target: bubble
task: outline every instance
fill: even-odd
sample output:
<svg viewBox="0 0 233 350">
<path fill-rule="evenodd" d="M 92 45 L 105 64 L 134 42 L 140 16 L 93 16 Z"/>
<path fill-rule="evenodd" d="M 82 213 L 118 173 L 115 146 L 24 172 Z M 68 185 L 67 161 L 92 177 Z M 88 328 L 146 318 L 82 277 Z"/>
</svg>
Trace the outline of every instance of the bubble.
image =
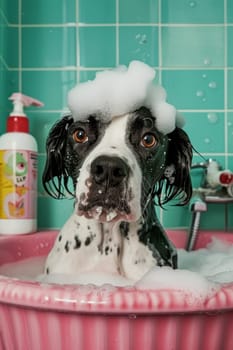
<svg viewBox="0 0 233 350">
<path fill-rule="evenodd" d="M 206 102 L 207 99 L 204 97 L 203 99 L 202 97 L 202 102 Z"/>
<path fill-rule="evenodd" d="M 212 81 L 208 84 L 209 88 L 215 89 L 217 86 L 216 82 L 214 81 Z"/>
<path fill-rule="evenodd" d="M 207 78 L 207 74 L 204 73 L 202 76 L 203 79 L 206 79 Z"/>
<path fill-rule="evenodd" d="M 205 58 L 204 61 L 204 65 L 208 66 L 211 65 L 211 59 L 209 58 Z"/>
<path fill-rule="evenodd" d="M 147 43 L 147 37 L 144 33 L 141 37 L 140 42 L 139 40 L 139 44 L 143 44 Z"/>
<path fill-rule="evenodd" d="M 189 5 L 191 8 L 195 8 L 197 5 L 196 1 L 191 1 L 190 0 Z"/>
<path fill-rule="evenodd" d="M 139 44 L 142 44 L 140 45 L 145 44 L 147 43 L 147 35 L 145 34 L 137 34 L 135 38 L 136 38 L 137 41 L 138 39 Z"/>
<path fill-rule="evenodd" d="M 227 124 L 229 127 L 232 126 L 232 122 L 228 122 Z"/>
<path fill-rule="evenodd" d="M 198 90 L 196 93 L 196 96 L 199 97 L 203 97 L 204 96 L 204 92 L 202 90 Z"/>
<path fill-rule="evenodd" d="M 205 138 L 204 141 L 207 145 L 208 144 L 211 142 L 209 138 Z"/>
<path fill-rule="evenodd" d="M 218 117 L 217 113 L 211 112 L 209 113 L 208 113 L 207 117 L 210 123 L 214 123 L 213 124 L 217 122 L 218 121 Z"/>
</svg>

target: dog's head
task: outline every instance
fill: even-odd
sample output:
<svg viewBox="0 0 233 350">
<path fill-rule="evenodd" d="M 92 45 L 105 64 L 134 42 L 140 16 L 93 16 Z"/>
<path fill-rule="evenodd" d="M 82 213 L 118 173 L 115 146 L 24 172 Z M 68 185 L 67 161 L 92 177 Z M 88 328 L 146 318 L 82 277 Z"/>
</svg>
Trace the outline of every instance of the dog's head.
<svg viewBox="0 0 233 350">
<path fill-rule="evenodd" d="M 187 203 L 191 195 L 191 183 L 189 171 L 192 157 L 192 148 L 189 138 L 181 128 L 177 127 L 167 135 L 159 131 L 157 125 L 157 118 L 147 107 L 141 107 L 133 112 L 120 115 L 109 120 L 105 120 L 94 114 L 83 120 L 77 121 L 71 116 L 66 116 L 55 124 L 50 133 L 47 140 L 47 159 L 43 176 L 43 183 L 47 191 L 52 195 L 58 198 L 64 196 L 64 190 L 71 191 L 68 185 L 68 180 L 72 177 L 74 188 L 74 193 L 76 200 L 75 212 L 88 218 L 93 218 L 102 222 L 119 221 L 135 221 L 143 215 L 146 207 L 156 196 L 159 204 L 165 203 L 177 196 L 180 197 L 182 204 Z"/>
</svg>

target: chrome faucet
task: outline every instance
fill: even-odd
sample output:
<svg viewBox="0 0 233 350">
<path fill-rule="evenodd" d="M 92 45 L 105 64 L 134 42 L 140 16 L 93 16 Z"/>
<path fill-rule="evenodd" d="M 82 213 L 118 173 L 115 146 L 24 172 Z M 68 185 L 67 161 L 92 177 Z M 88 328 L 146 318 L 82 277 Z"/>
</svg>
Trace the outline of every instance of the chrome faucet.
<svg viewBox="0 0 233 350">
<path fill-rule="evenodd" d="M 233 173 L 229 170 L 223 170 L 219 163 L 212 159 L 208 159 L 207 161 L 194 164 L 191 167 L 191 169 L 203 169 L 203 176 L 200 187 L 193 190 L 193 195 L 190 202 L 189 208 L 192 213 L 192 217 L 191 224 L 188 231 L 188 236 L 187 249 L 188 251 L 192 250 L 195 244 L 199 230 L 200 221 L 201 213 L 207 211 L 207 203 L 225 203 L 233 202 Z"/>
<path fill-rule="evenodd" d="M 204 169 L 202 181 L 200 188 L 194 189 L 194 193 L 199 193 L 208 204 L 208 202 L 215 203 L 224 203 L 233 201 L 233 172 L 227 169 L 223 170 L 221 166 L 216 160 L 209 159 L 205 162 L 197 163 L 192 165 L 190 169 L 196 169 L 200 168 Z"/>
</svg>

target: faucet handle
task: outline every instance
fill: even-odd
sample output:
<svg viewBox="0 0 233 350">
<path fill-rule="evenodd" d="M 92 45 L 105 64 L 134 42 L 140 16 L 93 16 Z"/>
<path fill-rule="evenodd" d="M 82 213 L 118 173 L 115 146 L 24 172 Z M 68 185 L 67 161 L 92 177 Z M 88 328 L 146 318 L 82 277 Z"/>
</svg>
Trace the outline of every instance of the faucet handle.
<svg viewBox="0 0 233 350">
<path fill-rule="evenodd" d="M 222 186 L 227 186 L 233 184 L 233 173 L 232 173 L 228 170 L 224 170 L 226 171 L 222 171 L 219 177 L 219 180 Z"/>
<path fill-rule="evenodd" d="M 226 187 L 232 184 L 233 184 L 233 173 L 229 170 L 220 170 L 220 165 L 215 161 L 210 161 L 208 164 L 206 171 L 206 180 L 208 185 L 213 188 L 220 186 L 218 185 Z"/>
</svg>

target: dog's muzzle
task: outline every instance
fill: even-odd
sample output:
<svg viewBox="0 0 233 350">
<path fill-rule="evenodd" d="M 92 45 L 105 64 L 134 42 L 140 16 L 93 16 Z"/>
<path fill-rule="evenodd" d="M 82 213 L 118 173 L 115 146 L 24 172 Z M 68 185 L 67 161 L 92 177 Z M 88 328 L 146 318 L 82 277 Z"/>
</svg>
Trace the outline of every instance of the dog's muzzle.
<svg viewBox="0 0 233 350">
<path fill-rule="evenodd" d="M 120 157 L 114 156 L 101 155 L 93 160 L 90 166 L 90 175 L 86 182 L 87 192 L 83 192 L 80 196 L 80 200 L 78 206 L 78 215 L 83 215 L 88 218 L 95 218 L 102 222 L 116 221 L 122 219 L 126 219 L 130 212 L 129 202 L 132 198 L 131 190 L 128 187 L 128 183 L 131 170 L 127 163 L 122 159 Z"/>
</svg>

